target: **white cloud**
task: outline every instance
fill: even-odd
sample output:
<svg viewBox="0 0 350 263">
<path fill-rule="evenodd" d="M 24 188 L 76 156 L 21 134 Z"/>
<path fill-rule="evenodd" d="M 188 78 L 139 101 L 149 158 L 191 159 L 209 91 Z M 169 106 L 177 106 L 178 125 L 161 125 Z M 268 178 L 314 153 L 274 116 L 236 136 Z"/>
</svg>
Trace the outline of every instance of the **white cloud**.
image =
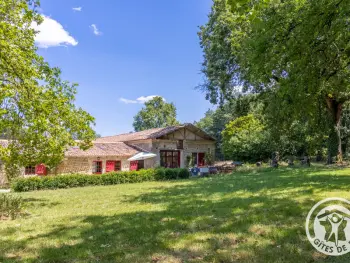
<svg viewBox="0 0 350 263">
<path fill-rule="evenodd" d="M 73 7 L 72 10 L 74 11 L 78 11 L 78 12 L 82 11 L 82 7 Z"/>
<path fill-rule="evenodd" d="M 96 25 L 97 24 L 92 24 L 90 27 L 93 31 L 94 34 L 98 36 L 98 35 L 102 35 L 102 32 L 100 31 L 99 30 Z"/>
<path fill-rule="evenodd" d="M 132 100 L 123 98 L 120 98 L 120 102 L 121 101 L 127 104 L 131 104 L 138 103 L 136 100 Z"/>
<path fill-rule="evenodd" d="M 120 101 L 125 103 L 128 104 L 135 104 L 139 103 L 142 104 L 148 101 L 153 99 L 155 97 L 162 97 L 158 95 L 151 95 L 149 96 L 142 96 L 136 99 L 137 100 L 133 100 L 122 98 L 120 98 Z M 165 101 L 165 100 L 163 97 L 162 99 Z"/>
<path fill-rule="evenodd" d="M 39 25 L 33 21 L 32 28 L 39 32 L 35 35 L 35 41 L 39 47 L 44 48 L 69 45 L 76 46 L 78 43 L 63 27 L 60 23 L 53 19 L 42 14 L 43 22 Z"/>
</svg>

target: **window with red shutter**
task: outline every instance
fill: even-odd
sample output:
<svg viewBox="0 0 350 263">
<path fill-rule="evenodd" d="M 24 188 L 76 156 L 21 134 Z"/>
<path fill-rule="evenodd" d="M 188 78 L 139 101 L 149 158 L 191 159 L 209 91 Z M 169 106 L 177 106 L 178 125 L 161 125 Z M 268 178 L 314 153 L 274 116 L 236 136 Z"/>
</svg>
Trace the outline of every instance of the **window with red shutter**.
<svg viewBox="0 0 350 263">
<path fill-rule="evenodd" d="M 137 170 L 138 166 L 138 161 L 131 161 L 130 164 L 130 169 L 131 171 L 136 170 Z"/>
<path fill-rule="evenodd" d="M 205 164 L 205 153 L 198 153 L 198 166 L 204 166 Z"/>
<path fill-rule="evenodd" d="M 115 161 L 106 161 L 106 172 L 110 172 L 115 170 Z"/>
<path fill-rule="evenodd" d="M 38 175 L 45 175 L 47 174 L 47 170 L 45 165 L 43 164 L 39 164 L 41 165 L 37 165 L 35 169 L 35 173 Z"/>
</svg>

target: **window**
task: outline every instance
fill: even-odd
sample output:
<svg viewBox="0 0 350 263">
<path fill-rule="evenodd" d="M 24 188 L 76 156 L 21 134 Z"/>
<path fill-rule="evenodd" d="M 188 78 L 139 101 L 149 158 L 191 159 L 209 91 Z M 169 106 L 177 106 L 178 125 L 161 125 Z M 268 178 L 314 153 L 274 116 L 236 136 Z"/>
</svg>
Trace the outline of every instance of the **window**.
<svg viewBox="0 0 350 263">
<path fill-rule="evenodd" d="M 119 171 L 121 170 L 121 161 L 108 160 L 107 162 L 106 160 L 106 172 Z"/>
<path fill-rule="evenodd" d="M 36 174 L 35 167 L 36 166 L 26 166 L 25 169 L 25 175 L 34 175 Z"/>
<path fill-rule="evenodd" d="M 121 161 L 115 161 L 115 164 L 114 171 L 121 171 Z"/>
<path fill-rule="evenodd" d="M 205 153 L 192 153 L 193 165 L 204 166 L 205 164 Z"/>
<path fill-rule="evenodd" d="M 47 170 L 45 165 L 43 164 L 38 164 L 40 165 L 36 165 L 35 169 L 35 173 L 38 175 L 43 176 L 43 175 L 47 175 Z"/>
<path fill-rule="evenodd" d="M 130 164 L 130 170 L 133 171 L 137 170 L 138 168 L 138 161 L 131 161 Z"/>
<path fill-rule="evenodd" d="M 198 166 L 204 166 L 205 164 L 205 153 L 198 153 Z"/>
<path fill-rule="evenodd" d="M 138 166 L 137 170 L 144 169 L 144 160 L 139 160 L 138 162 Z"/>
<path fill-rule="evenodd" d="M 183 149 L 183 140 L 178 140 L 177 143 L 177 149 Z"/>
<path fill-rule="evenodd" d="M 160 162 L 162 167 L 171 168 L 176 168 L 180 167 L 180 152 L 178 151 L 160 151 Z"/>
<path fill-rule="evenodd" d="M 93 173 L 96 174 L 101 174 L 102 172 L 102 161 L 94 161 L 93 164 Z"/>
<path fill-rule="evenodd" d="M 197 165 L 197 153 L 192 153 L 193 166 Z"/>
</svg>

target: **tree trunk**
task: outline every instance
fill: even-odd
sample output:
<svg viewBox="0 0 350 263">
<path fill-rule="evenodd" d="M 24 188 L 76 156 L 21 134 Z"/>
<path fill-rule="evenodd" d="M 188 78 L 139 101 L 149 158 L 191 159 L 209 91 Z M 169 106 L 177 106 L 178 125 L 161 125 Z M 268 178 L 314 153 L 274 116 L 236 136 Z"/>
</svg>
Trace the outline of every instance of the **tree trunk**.
<svg viewBox="0 0 350 263">
<path fill-rule="evenodd" d="M 331 125 L 332 125 L 328 141 L 328 151 L 327 164 L 331 164 L 332 162 L 332 158 L 335 154 L 337 157 L 337 161 L 342 164 L 342 152 L 341 131 L 340 132 L 341 125 L 341 121 L 342 107 L 343 103 L 338 101 L 335 99 L 327 97 L 326 101 L 328 110 L 331 115 Z"/>
</svg>

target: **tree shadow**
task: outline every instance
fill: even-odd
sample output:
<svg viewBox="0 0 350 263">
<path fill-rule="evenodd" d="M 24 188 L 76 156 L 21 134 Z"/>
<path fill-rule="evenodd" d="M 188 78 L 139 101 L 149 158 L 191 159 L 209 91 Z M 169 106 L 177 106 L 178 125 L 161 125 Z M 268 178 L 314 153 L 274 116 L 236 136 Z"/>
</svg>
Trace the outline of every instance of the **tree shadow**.
<svg viewBox="0 0 350 263">
<path fill-rule="evenodd" d="M 53 202 L 48 199 L 40 198 L 26 197 L 28 198 L 23 198 L 23 205 L 25 209 L 35 209 L 39 207 L 43 207 L 52 208 L 56 206 L 62 204 L 59 202 Z"/>
<path fill-rule="evenodd" d="M 316 251 L 308 241 L 305 234 L 304 226 L 307 213 L 316 202 L 309 196 L 316 191 L 326 191 L 348 189 L 350 181 L 347 177 L 317 174 L 310 175 L 314 170 L 302 171 L 300 176 L 284 170 L 280 174 L 263 172 L 197 179 L 184 183 L 170 183 L 170 187 L 158 187 L 149 192 L 140 194 L 135 197 L 125 196 L 123 201 L 133 206 L 141 203 L 150 207 L 149 211 L 143 211 L 111 215 L 76 216 L 71 218 L 72 225 L 59 225 L 43 234 L 21 240 L 6 240 L 5 248 L 17 251 L 41 242 L 41 247 L 35 250 L 36 258 L 27 258 L 25 262 L 181 262 L 322 262 L 349 262 L 349 256 L 335 258 L 323 256 Z M 21 259 L 5 254 L 0 260 L 4 262 L 20 262 Z M 58 243 L 42 242 L 53 238 L 58 239 Z M 295 198 L 296 194 L 302 199 Z"/>
</svg>

